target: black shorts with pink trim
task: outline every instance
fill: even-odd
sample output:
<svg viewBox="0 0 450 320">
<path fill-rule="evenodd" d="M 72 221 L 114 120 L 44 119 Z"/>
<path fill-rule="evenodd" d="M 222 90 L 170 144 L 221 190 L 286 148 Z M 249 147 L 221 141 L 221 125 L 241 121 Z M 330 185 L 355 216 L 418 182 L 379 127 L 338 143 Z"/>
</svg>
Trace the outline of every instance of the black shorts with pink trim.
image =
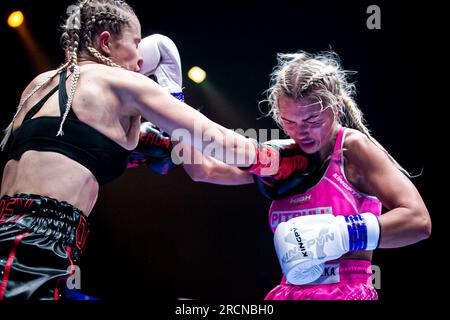
<svg viewBox="0 0 450 320">
<path fill-rule="evenodd" d="M 0 300 L 9 299 L 58 300 L 64 297 L 65 289 L 69 286 L 77 268 L 80 263 L 80 257 L 85 245 L 89 229 L 86 217 L 81 211 L 66 202 L 39 195 L 21 193 L 13 196 L 1 196 L 0 201 Z"/>
</svg>

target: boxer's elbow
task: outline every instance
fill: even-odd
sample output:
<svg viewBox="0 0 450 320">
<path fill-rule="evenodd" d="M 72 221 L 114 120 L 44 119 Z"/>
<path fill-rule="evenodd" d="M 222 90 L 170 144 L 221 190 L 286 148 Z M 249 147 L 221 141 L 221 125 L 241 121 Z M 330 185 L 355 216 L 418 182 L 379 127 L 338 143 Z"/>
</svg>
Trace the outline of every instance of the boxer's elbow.
<svg viewBox="0 0 450 320">
<path fill-rule="evenodd" d="M 421 220 L 419 228 L 420 232 L 419 233 L 421 237 L 421 240 L 424 240 L 430 237 L 432 232 L 432 224 L 429 215 L 425 216 L 427 217 L 421 217 Z"/>
<path fill-rule="evenodd" d="M 432 228 L 431 218 L 430 217 L 428 211 L 425 207 L 421 207 L 413 209 L 411 214 L 415 233 L 416 233 L 416 237 L 418 241 L 421 241 L 427 239 L 431 236 Z"/>
</svg>

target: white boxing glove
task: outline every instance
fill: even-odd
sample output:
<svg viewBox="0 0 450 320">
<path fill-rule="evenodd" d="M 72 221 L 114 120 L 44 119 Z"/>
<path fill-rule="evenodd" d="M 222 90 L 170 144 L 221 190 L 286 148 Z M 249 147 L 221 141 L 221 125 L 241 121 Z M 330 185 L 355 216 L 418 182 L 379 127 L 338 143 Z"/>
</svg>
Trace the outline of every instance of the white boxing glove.
<svg viewBox="0 0 450 320">
<path fill-rule="evenodd" d="M 297 285 L 301 285 L 308 284 L 318 279 L 322 275 L 326 265 L 322 264 L 313 265 L 307 268 L 293 268 L 289 273 L 289 278 L 285 273 L 287 282 L 291 284 Z"/>
<path fill-rule="evenodd" d="M 143 62 L 139 72 L 144 75 L 148 76 L 154 73 L 160 62 L 161 58 L 160 51 L 155 37 L 149 36 L 144 38 L 143 38 L 139 44 L 138 49 L 140 53 L 143 58 Z"/>
<path fill-rule="evenodd" d="M 140 72 L 147 76 L 151 74 L 155 75 L 159 84 L 177 98 L 183 101 L 184 99 L 182 92 L 182 80 L 181 59 L 177 48 L 173 41 L 169 38 L 160 34 L 154 34 L 143 38 L 139 46 L 139 50 L 144 60 L 143 65 Z M 158 57 L 158 62 L 154 65 Z"/>
<path fill-rule="evenodd" d="M 278 225 L 274 235 L 274 243 L 276 252 L 282 269 L 288 281 L 293 284 L 305 284 L 305 281 L 310 280 L 304 274 L 308 275 L 312 272 L 308 269 L 319 272 L 317 266 L 327 261 L 336 259 L 348 252 L 360 250 L 373 250 L 378 247 L 380 236 L 380 226 L 377 217 L 371 213 L 364 213 L 359 215 L 337 216 L 330 214 L 313 215 L 296 217 L 289 220 Z"/>
</svg>

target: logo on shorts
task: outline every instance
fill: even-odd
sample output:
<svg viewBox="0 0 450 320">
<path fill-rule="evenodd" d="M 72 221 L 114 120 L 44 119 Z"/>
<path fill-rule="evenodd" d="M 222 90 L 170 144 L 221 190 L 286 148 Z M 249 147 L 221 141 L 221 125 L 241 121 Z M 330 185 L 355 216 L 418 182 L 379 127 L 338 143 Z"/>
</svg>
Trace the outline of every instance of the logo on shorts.
<svg viewBox="0 0 450 320">
<path fill-rule="evenodd" d="M 14 198 L 10 200 L 0 200 L 0 224 L 8 222 L 10 223 L 14 223 L 26 214 L 30 210 L 31 206 L 34 202 L 34 199 Z"/>
<path fill-rule="evenodd" d="M 89 233 L 89 228 L 86 220 L 84 216 L 80 215 L 79 223 L 78 224 L 76 230 L 76 239 L 75 243 L 77 248 L 82 252 L 84 249 L 86 242 L 87 237 Z"/>
<path fill-rule="evenodd" d="M 325 263 L 323 272 L 321 276 L 316 280 L 310 283 L 307 284 L 311 285 L 313 284 L 317 285 L 322 284 L 326 284 L 339 283 L 340 281 L 339 268 L 339 264 L 326 264 Z"/>
<path fill-rule="evenodd" d="M 327 266 L 327 264 L 324 268 L 324 270 L 322 276 L 335 276 L 336 274 L 336 268 L 339 267 L 335 265 Z"/>
</svg>

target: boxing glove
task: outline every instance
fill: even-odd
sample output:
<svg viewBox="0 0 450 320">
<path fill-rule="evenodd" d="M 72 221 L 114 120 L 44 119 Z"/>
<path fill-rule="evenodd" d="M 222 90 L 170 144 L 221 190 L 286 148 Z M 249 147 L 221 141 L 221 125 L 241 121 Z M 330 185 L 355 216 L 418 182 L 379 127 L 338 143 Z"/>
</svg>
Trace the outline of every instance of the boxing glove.
<svg viewBox="0 0 450 320">
<path fill-rule="evenodd" d="M 161 86 L 167 90 L 174 96 L 180 100 L 184 101 L 184 97 L 182 91 L 182 82 L 181 59 L 177 48 L 173 41 L 169 38 L 160 34 L 154 34 L 143 38 L 138 48 L 144 60 L 141 72 L 146 75 L 152 75 L 156 76 L 156 80 Z M 158 60 L 157 65 L 154 64 Z"/>
<path fill-rule="evenodd" d="M 297 277 L 303 271 L 328 261 L 336 259 L 348 252 L 359 250 L 373 250 L 378 247 L 380 238 L 380 225 L 377 217 L 371 213 L 364 213 L 362 214 L 343 216 L 335 216 L 331 214 L 326 214 L 303 216 L 293 218 L 285 222 L 280 223 L 275 230 L 274 239 L 275 249 L 282 269 L 288 281 L 293 284 L 302 284 L 301 277 Z"/>
<path fill-rule="evenodd" d="M 245 167 L 240 167 L 241 170 L 251 173 L 257 176 L 264 176 L 269 177 L 275 181 L 285 179 L 295 172 L 303 172 L 308 168 L 309 162 L 306 156 L 301 151 L 299 147 L 292 139 L 276 140 L 271 140 L 261 144 L 252 139 L 255 146 L 255 160 L 252 165 Z"/>
<path fill-rule="evenodd" d="M 172 170 L 175 166 L 175 165 L 171 159 L 171 152 L 173 148 L 168 134 L 161 130 L 150 122 L 143 122 L 140 127 L 140 133 L 138 145 L 129 157 L 129 161 L 128 168 L 134 168 L 145 164 L 153 172 L 161 174 L 166 174 Z"/>
<path fill-rule="evenodd" d="M 294 155 L 304 156 L 308 161 L 306 168 L 301 167 L 301 169 L 293 172 L 287 178 L 282 178 L 275 176 L 263 176 L 253 175 L 253 178 L 258 189 L 264 196 L 271 200 L 276 200 L 284 198 L 294 194 L 304 193 L 309 188 L 318 182 L 323 172 L 321 169 L 325 166 L 322 166 L 318 155 L 307 154 L 297 147 L 292 139 L 280 140 L 269 141 L 268 143 L 281 145 L 280 141 L 289 148 L 290 156 L 296 156 Z"/>
</svg>

